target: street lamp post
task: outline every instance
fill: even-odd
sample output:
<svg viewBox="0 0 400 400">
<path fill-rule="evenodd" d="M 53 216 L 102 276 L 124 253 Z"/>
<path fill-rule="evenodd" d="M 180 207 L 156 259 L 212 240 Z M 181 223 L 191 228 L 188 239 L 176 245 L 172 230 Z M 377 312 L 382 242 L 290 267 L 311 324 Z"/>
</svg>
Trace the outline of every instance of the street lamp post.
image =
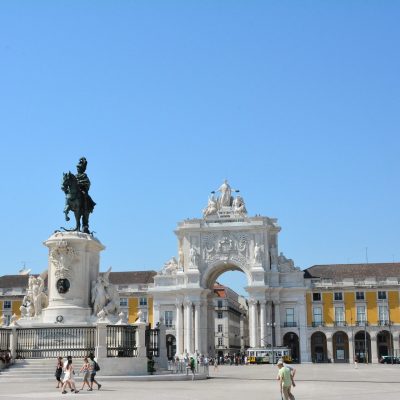
<svg viewBox="0 0 400 400">
<path fill-rule="evenodd" d="M 275 364 L 275 353 L 273 348 L 275 347 L 273 341 L 274 343 L 274 338 L 273 334 L 272 329 L 275 328 L 276 324 L 275 322 L 267 322 L 266 324 L 268 328 L 271 328 L 271 339 L 269 343 L 269 344 L 271 347 L 272 359 L 272 363 Z"/>
<path fill-rule="evenodd" d="M 367 337 L 367 322 L 365 319 L 364 324 L 364 358 L 365 358 L 364 362 L 367 363 L 368 363 L 368 354 Z"/>
</svg>

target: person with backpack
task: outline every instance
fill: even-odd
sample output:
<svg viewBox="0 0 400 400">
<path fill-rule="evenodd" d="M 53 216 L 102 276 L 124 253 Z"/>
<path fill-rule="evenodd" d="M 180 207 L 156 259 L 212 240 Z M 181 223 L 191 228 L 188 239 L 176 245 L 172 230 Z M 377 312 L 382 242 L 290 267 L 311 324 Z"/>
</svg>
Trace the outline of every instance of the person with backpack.
<svg viewBox="0 0 400 400">
<path fill-rule="evenodd" d="M 88 390 L 88 391 L 92 391 L 93 389 L 93 383 L 96 383 L 97 386 L 99 391 L 102 385 L 95 379 L 96 373 L 100 370 L 100 366 L 99 365 L 94 359 L 94 355 L 91 353 L 89 356 L 89 360 L 90 380 L 90 387 Z"/>
<path fill-rule="evenodd" d="M 194 380 L 195 376 L 195 361 L 194 357 L 190 357 L 189 366 L 192 373 L 192 380 Z"/>
<path fill-rule="evenodd" d="M 91 374 L 89 361 L 87 356 L 84 358 L 84 362 L 79 372 L 83 372 L 84 373 L 82 386 L 79 390 L 83 390 L 85 386 L 85 383 L 90 389 L 90 385 L 89 380 Z"/>
</svg>

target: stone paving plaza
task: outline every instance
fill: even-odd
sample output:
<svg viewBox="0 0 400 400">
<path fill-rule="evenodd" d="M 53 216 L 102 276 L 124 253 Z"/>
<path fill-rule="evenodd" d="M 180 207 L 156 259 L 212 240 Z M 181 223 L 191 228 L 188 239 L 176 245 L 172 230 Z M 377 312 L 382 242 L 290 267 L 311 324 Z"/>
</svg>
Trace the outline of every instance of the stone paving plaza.
<svg viewBox="0 0 400 400">
<path fill-rule="evenodd" d="M 85 398 L 122 400 L 129 399 L 152 400 L 166 399 L 177 400 L 237 399 L 256 400 L 280 399 L 278 384 L 274 379 L 276 375 L 277 367 L 272 365 L 261 365 L 257 366 L 220 366 L 218 371 L 214 372 L 212 367 L 210 373 L 211 379 L 200 381 L 178 381 L 164 382 L 128 381 L 108 380 L 99 376 L 99 381 L 103 383 L 102 390 L 90 392 L 82 391 L 77 395 L 69 394 L 63 395 L 55 389 L 55 381 L 47 380 L 41 382 L 34 380 L 25 381 L 22 375 L 19 383 L 11 383 L 0 379 L 0 386 L 1 390 L 0 399 L 42 399 L 67 398 L 78 396 L 85 396 Z M 297 385 L 293 392 L 297 399 L 396 399 L 400 398 L 400 365 L 360 365 L 356 370 L 353 365 L 345 364 L 303 364 L 297 366 L 296 381 Z"/>
</svg>

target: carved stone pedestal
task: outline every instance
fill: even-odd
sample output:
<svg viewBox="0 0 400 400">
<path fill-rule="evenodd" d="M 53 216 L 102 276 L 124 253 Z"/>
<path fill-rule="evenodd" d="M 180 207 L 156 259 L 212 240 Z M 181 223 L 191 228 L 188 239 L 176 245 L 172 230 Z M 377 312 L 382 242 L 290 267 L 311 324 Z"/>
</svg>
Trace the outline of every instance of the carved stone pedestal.
<svg viewBox="0 0 400 400">
<path fill-rule="evenodd" d="M 42 311 L 42 323 L 77 324 L 87 323 L 91 322 L 91 309 L 90 305 L 91 297 L 91 283 L 97 279 L 99 272 L 99 254 L 105 247 L 101 244 L 99 240 L 88 234 L 76 232 L 56 232 L 43 244 L 49 248 L 48 287 L 48 295 L 49 303 L 47 308 Z"/>
</svg>

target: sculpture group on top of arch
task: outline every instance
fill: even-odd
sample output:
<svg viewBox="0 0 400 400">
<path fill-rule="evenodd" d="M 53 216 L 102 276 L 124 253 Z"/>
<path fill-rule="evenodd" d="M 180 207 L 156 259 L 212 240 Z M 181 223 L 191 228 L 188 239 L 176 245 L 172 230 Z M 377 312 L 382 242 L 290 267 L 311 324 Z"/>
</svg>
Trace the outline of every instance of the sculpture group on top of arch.
<svg viewBox="0 0 400 400">
<path fill-rule="evenodd" d="M 216 215 L 221 211 L 238 215 L 243 216 L 247 215 L 247 211 L 245 205 L 245 203 L 242 197 L 238 195 L 235 197 L 232 196 L 232 189 L 226 179 L 218 190 L 222 194 L 217 198 L 215 198 L 215 191 L 211 192 L 211 196 L 209 198 L 207 207 L 203 209 L 203 217 L 205 218 L 209 216 Z"/>
</svg>

